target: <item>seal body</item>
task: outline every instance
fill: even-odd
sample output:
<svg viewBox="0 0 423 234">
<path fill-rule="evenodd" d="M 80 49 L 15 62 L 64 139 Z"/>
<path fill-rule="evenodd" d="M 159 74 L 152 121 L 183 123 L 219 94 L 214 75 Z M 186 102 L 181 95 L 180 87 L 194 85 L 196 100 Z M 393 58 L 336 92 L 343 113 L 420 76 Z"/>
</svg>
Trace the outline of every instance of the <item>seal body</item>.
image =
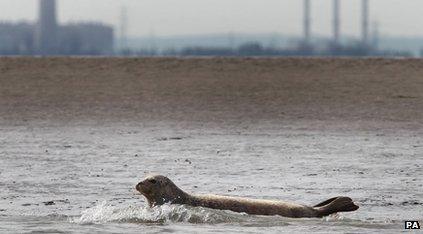
<svg viewBox="0 0 423 234">
<path fill-rule="evenodd" d="M 240 212 L 255 215 L 277 215 L 294 218 L 301 218 L 322 217 L 334 213 L 352 211 L 357 210 L 359 207 L 354 204 L 351 198 L 345 197 L 335 197 L 318 204 L 312 207 L 288 202 L 256 199 L 214 195 L 192 195 L 185 192 L 176 186 L 171 180 L 164 176 L 158 175 L 148 177 L 136 185 L 136 189 L 145 196 L 148 202 L 151 207 L 167 203 L 176 204 L 183 204 L 193 206 L 198 206 L 222 210 L 230 210 L 236 212 Z"/>
<path fill-rule="evenodd" d="M 307 206 L 285 202 L 268 200 L 254 199 L 235 197 L 212 195 L 191 195 L 191 196 L 186 204 L 194 206 L 199 206 L 217 209 L 230 210 L 236 212 L 240 212 L 255 215 L 278 215 L 286 217 L 315 217 L 319 216 L 317 210 Z"/>
</svg>

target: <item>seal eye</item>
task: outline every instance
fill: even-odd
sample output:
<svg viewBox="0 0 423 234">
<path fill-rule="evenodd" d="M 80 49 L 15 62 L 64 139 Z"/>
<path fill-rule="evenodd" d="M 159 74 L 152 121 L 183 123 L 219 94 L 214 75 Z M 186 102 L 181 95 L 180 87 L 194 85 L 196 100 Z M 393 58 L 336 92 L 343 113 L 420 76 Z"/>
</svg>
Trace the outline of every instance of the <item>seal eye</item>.
<svg viewBox="0 0 423 234">
<path fill-rule="evenodd" d="M 153 184 L 156 184 L 158 182 L 154 179 L 150 179 L 149 182 Z"/>
</svg>

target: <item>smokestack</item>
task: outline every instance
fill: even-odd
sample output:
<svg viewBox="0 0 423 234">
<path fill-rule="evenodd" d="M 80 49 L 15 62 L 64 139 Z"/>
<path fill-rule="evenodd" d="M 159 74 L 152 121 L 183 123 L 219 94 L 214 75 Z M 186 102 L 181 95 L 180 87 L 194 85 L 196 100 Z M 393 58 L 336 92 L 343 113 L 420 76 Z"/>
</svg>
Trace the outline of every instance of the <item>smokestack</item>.
<svg viewBox="0 0 423 234">
<path fill-rule="evenodd" d="M 311 9 L 310 0 L 304 0 L 304 27 L 304 40 L 307 45 L 310 41 L 311 33 Z"/>
<path fill-rule="evenodd" d="M 369 28 L 369 0 L 362 0 L 362 43 L 364 44 L 368 44 Z"/>
<path fill-rule="evenodd" d="M 379 40 L 379 26 L 378 22 L 374 21 L 376 22 L 373 22 L 372 33 L 372 47 L 377 48 L 378 48 Z"/>
<path fill-rule="evenodd" d="M 56 0 L 39 0 L 39 16 L 37 32 L 37 40 L 39 54 L 44 55 L 52 55 L 57 54 L 57 30 L 56 5 Z"/>
<path fill-rule="evenodd" d="M 120 31 L 121 49 L 127 49 L 128 44 L 127 43 L 127 31 L 128 19 L 128 15 L 127 8 L 125 7 L 121 7 L 120 22 Z"/>
<path fill-rule="evenodd" d="M 339 44 L 340 30 L 340 1 L 338 0 L 333 0 L 333 37 L 333 41 L 335 45 L 337 45 Z"/>
</svg>

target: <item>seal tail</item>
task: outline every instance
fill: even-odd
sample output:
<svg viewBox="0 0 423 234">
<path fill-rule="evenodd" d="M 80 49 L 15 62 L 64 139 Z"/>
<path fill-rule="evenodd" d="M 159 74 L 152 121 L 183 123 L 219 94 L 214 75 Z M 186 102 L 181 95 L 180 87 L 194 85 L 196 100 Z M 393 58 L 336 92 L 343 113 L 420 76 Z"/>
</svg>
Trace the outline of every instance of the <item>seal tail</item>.
<svg viewBox="0 0 423 234">
<path fill-rule="evenodd" d="M 326 216 L 334 213 L 341 212 L 348 212 L 357 210 L 360 207 L 353 203 L 352 199 L 348 197 L 334 197 L 316 205 L 312 208 L 314 208 L 318 211 L 320 216 Z"/>
</svg>

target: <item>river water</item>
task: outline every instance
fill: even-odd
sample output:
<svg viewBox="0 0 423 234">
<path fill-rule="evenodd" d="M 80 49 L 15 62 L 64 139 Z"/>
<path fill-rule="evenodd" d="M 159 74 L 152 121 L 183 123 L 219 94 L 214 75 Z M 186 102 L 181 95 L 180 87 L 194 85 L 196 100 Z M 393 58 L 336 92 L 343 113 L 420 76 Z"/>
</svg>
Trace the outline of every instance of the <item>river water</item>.
<svg viewBox="0 0 423 234">
<path fill-rule="evenodd" d="M 168 122 L 96 125 L 92 124 L 42 124 L 0 125 L 0 229 L 1 233 L 170 233 L 221 233 L 242 232 L 246 233 L 265 232 L 273 233 L 318 232 L 373 232 L 396 233 L 404 228 L 404 220 L 423 220 L 423 134 L 412 130 L 405 131 L 313 130 L 299 126 L 264 126 L 222 128 L 202 126 L 180 125 Z M 360 207 L 357 212 L 343 213 L 324 218 L 308 219 L 292 219 L 280 217 L 254 216 L 230 212 L 175 205 L 166 205 L 156 208 L 147 208 L 144 198 L 135 191 L 134 186 L 149 173 L 157 173 L 169 176 L 180 188 L 193 193 L 205 193 L 291 201 L 312 205 L 334 196 L 351 196 Z"/>
</svg>

